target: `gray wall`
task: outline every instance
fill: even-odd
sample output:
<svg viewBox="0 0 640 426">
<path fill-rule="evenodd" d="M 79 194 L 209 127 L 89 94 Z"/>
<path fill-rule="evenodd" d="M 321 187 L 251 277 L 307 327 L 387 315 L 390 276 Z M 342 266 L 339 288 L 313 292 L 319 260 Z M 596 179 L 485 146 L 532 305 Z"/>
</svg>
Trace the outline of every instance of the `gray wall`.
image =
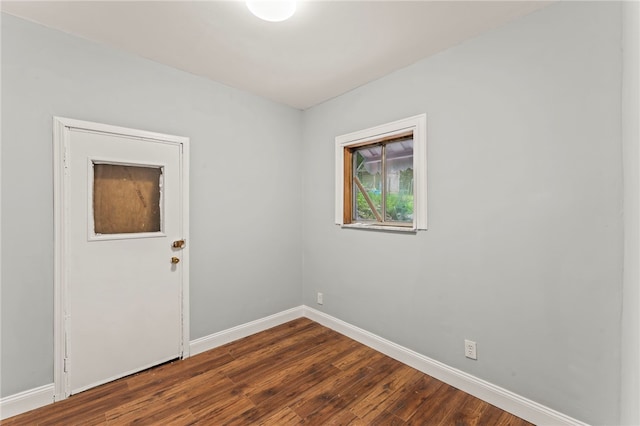
<svg viewBox="0 0 640 426">
<path fill-rule="evenodd" d="M 640 211 L 639 207 L 640 189 L 639 163 L 640 131 L 639 87 L 640 69 L 639 65 L 640 37 L 640 3 L 636 1 L 623 3 L 623 37 L 622 104 L 623 108 L 622 127 L 624 182 L 624 251 L 624 273 L 622 317 L 621 408 L 621 423 L 627 425 L 640 425 L 640 331 L 639 327 L 640 323 L 640 275 L 638 258 L 640 260 Z"/>
<path fill-rule="evenodd" d="M 586 422 L 611 425 L 618 423 L 620 388 L 620 327 L 623 253 L 621 119 L 621 7 L 619 3 L 558 3 L 304 112 L 303 274 L 305 303 L 390 340 Z M 429 230 L 412 236 L 341 228 L 333 224 L 334 194 L 334 136 L 421 113 L 427 113 Z M 463 339 L 478 341 L 478 361 L 464 359 Z M 315 293 L 324 292 L 324 306 L 315 305 Z"/>
<path fill-rule="evenodd" d="M 170 68 L 2 14 L 2 366 L 2 397 L 53 382 L 53 262 L 52 117 L 56 115 L 191 137 L 191 240 L 191 340 L 299 305 L 301 301 L 301 189 L 299 159 L 301 155 L 301 112 Z"/>
</svg>

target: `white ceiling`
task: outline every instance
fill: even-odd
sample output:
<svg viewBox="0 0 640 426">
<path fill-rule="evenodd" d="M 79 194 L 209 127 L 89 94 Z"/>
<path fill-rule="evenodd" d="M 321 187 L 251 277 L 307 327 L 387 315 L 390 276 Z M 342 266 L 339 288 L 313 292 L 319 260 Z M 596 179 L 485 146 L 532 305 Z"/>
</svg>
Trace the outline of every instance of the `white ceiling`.
<svg viewBox="0 0 640 426">
<path fill-rule="evenodd" d="M 252 15 L 242 1 L 1 1 L 2 11 L 91 40 L 101 43 L 301 109 L 306 109 L 512 20 L 545 6 L 549 2 L 531 1 L 485 2 L 481 1 L 301 1 L 295 15 L 288 21 L 276 23 L 262 21 Z"/>
</svg>

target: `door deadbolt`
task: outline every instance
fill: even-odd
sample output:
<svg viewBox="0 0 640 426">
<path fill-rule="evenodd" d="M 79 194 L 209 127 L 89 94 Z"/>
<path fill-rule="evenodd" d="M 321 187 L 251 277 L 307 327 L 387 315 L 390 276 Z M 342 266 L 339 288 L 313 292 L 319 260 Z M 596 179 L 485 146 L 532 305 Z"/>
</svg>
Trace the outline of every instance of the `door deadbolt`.
<svg viewBox="0 0 640 426">
<path fill-rule="evenodd" d="M 180 239 L 182 240 L 177 240 L 172 243 L 172 247 L 175 248 L 184 248 L 185 244 L 186 243 L 184 239 Z"/>
<path fill-rule="evenodd" d="M 180 259 L 177 257 L 172 257 L 171 259 L 171 263 L 174 264 L 176 264 L 180 262 Z"/>
</svg>

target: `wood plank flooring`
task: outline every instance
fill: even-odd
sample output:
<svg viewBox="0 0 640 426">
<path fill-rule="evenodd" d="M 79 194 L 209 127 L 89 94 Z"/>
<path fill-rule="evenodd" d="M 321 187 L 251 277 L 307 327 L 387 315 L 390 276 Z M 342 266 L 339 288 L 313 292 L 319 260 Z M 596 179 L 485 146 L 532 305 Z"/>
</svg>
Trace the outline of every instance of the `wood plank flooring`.
<svg viewBox="0 0 640 426">
<path fill-rule="evenodd" d="M 80 393 L 60 402 L 2 421 L 4 426 L 27 425 L 249 425 L 456 425 L 525 426 L 529 423 L 403 364 L 308 319 L 302 318 L 184 360 L 172 362 Z"/>
</svg>

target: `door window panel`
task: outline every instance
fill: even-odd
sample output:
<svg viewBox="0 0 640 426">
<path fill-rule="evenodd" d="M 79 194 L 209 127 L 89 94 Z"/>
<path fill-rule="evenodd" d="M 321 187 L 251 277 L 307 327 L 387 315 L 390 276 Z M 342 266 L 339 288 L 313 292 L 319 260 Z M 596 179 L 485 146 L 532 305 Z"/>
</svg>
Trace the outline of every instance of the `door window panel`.
<svg viewBox="0 0 640 426">
<path fill-rule="evenodd" d="M 162 169 L 158 167 L 149 167 L 93 163 L 94 175 L 93 196 L 94 231 L 96 235 L 105 234 L 161 232 L 161 209 Z"/>
</svg>

